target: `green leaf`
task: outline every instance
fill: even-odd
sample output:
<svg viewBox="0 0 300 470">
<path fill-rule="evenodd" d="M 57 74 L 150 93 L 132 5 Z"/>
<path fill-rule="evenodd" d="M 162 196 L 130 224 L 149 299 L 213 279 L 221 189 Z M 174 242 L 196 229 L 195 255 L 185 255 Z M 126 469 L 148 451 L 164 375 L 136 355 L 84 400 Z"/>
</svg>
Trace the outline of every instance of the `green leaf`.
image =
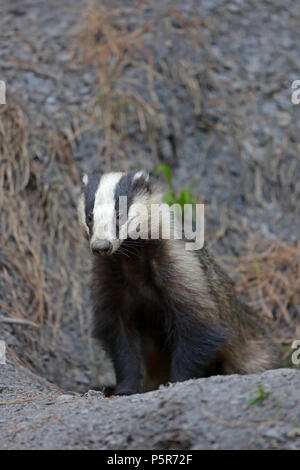
<svg viewBox="0 0 300 470">
<path fill-rule="evenodd" d="M 169 205 L 171 206 L 172 205 L 175 203 L 176 203 L 176 196 L 174 192 L 172 191 L 171 191 L 167 193 L 165 197 L 165 202 Z"/>
<path fill-rule="evenodd" d="M 156 176 L 163 172 L 166 176 L 169 188 L 169 191 L 165 197 L 165 202 L 169 205 L 178 204 L 184 209 L 184 204 L 196 204 L 198 202 L 193 193 L 193 190 L 198 180 L 197 178 L 193 181 L 191 185 L 187 188 L 182 189 L 179 196 L 176 192 L 173 186 L 172 174 L 172 170 L 166 165 L 160 165 L 154 170 L 153 175 Z"/>
<path fill-rule="evenodd" d="M 261 403 L 270 396 L 270 393 L 265 391 L 260 385 L 257 390 L 258 392 L 258 396 L 251 400 L 250 399 L 250 404 L 255 405 L 255 404 L 259 404 Z"/>
<path fill-rule="evenodd" d="M 172 170 L 166 165 L 159 165 L 154 172 L 154 175 L 158 175 L 162 172 L 164 172 L 166 176 L 168 184 L 170 188 L 173 188 L 172 174 Z"/>
<path fill-rule="evenodd" d="M 183 189 L 180 194 L 179 201 L 179 202 L 183 207 L 184 205 L 185 204 L 192 204 L 197 203 L 197 201 L 189 189 Z"/>
</svg>

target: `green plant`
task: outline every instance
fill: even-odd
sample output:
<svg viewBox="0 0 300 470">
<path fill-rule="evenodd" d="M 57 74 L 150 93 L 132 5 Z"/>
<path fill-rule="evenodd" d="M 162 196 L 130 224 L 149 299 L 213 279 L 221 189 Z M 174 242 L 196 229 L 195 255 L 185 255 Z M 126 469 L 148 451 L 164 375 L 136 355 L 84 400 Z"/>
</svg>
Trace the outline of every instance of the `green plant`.
<svg viewBox="0 0 300 470">
<path fill-rule="evenodd" d="M 292 360 L 292 355 L 294 351 L 294 349 L 292 349 L 290 344 L 286 346 L 281 346 L 281 354 L 283 359 L 282 364 L 283 367 L 288 368 L 300 369 L 300 364 L 294 364 Z"/>
<path fill-rule="evenodd" d="M 191 185 L 187 188 L 181 190 L 179 194 L 175 190 L 173 182 L 172 171 L 169 166 L 165 165 L 160 165 L 155 169 L 154 174 L 156 176 L 163 172 L 166 177 L 169 189 L 169 190 L 165 197 L 165 202 L 169 205 L 175 204 L 179 204 L 184 210 L 184 204 L 195 204 L 198 202 L 193 192 L 196 182 L 196 180 L 193 181 Z"/>
<path fill-rule="evenodd" d="M 253 405 L 259 404 L 261 403 L 270 396 L 270 392 L 265 392 L 265 391 L 262 386 L 259 386 L 257 390 L 258 394 L 254 399 L 250 400 L 250 404 Z"/>
</svg>

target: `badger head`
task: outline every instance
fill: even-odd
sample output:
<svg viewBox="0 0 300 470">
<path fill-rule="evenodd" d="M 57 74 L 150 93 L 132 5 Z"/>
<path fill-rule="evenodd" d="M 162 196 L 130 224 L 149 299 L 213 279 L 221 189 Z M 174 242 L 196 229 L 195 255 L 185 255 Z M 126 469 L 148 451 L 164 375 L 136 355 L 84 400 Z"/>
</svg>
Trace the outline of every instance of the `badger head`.
<svg viewBox="0 0 300 470">
<path fill-rule="evenodd" d="M 89 241 L 92 252 L 96 255 L 102 254 L 109 255 L 115 253 L 127 239 L 148 238 L 149 232 L 149 215 L 151 211 L 151 204 L 160 203 L 162 198 L 161 193 L 156 190 L 150 181 L 148 173 L 141 171 L 132 171 L 128 173 L 114 172 L 101 175 L 97 173 L 89 176 L 85 174 L 82 179 L 82 191 L 78 204 L 78 212 L 79 222 L 86 237 Z"/>
</svg>

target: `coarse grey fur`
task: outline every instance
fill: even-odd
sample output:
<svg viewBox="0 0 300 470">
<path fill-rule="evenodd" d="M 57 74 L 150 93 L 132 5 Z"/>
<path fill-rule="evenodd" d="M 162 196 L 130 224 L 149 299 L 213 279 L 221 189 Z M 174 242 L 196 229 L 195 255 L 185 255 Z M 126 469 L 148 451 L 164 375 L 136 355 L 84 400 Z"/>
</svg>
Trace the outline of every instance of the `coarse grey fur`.
<svg viewBox="0 0 300 470">
<path fill-rule="evenodd" d="M 110 236 L 110 225 L 117 220 L 118 235 L 126 223 L 119 211 L 118 196 L 127 196 L 128 221 L 135 201 L 140 201 L 149 206 L 155 202 L 162 201 L 162 196 L 147 174 L 140 172 L 125 173 L 112 173 L 84 178 L 83 192 L 79 201 L 79 219 L 94 253 L 93 264 L 92 297 L 95 320 L 95 334 L 102 342 L 113 361 L 117 379 L 116 394 L 131 394 L 155 388 L 161 383 L 174 382 L 217 374 L 242 374 L 262 372 L 267 369 L 278 367 L 277 353 L 272 342 L 266 335 L 259 314 L 241 303 L 237 298 L 232 281 L 218 265 L 205 247 L 199 250 L 186 251 L 184 240 L 147 239 L 131 240 L 130 236 L 123 240 L 113 240 Z M 110 244 L 109 256 L 102 256 L 98 248 L 104 233 L 99 227 L 104 221 L 108 226 L 108 234 L 104 241 Z M 114 203 L 107 209 L 108 202 Z"/>
</svg>

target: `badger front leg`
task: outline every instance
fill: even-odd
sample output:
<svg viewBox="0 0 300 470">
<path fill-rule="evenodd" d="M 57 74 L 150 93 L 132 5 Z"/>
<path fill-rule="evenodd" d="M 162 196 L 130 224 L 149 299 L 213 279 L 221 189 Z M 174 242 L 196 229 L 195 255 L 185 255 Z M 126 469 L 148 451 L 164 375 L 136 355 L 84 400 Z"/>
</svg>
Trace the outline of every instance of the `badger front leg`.
<svg viewBox="0 0 300 470">
<path fill-rule="evenodd" d="M 141 379 L 140 375 L 141 363 L 141 357 L 139 339 L 135 333 L 123 322 L 121 318 L 113 315 L 110 315 L 109 319 L 104 327 L 102 327 L 99 336 L 113 363 L 116 376 L 116 384 L 115 395 L 129 395 L 141 392 L 140 391 L 141 385 L 140 386 Z"/>
<path fill-rule="evenodd" d="M 205 325 L 196 316 L 186 314 L 175 315 L 175 320 L 173 326 L 173 333 L 171 353 L 171 367 L 170 376 L 171 382 L 179 382 L 194 378 L 205 377 L 207 369 L 213 362 L 228 336 L 224 330 Z"/>
</svg>

